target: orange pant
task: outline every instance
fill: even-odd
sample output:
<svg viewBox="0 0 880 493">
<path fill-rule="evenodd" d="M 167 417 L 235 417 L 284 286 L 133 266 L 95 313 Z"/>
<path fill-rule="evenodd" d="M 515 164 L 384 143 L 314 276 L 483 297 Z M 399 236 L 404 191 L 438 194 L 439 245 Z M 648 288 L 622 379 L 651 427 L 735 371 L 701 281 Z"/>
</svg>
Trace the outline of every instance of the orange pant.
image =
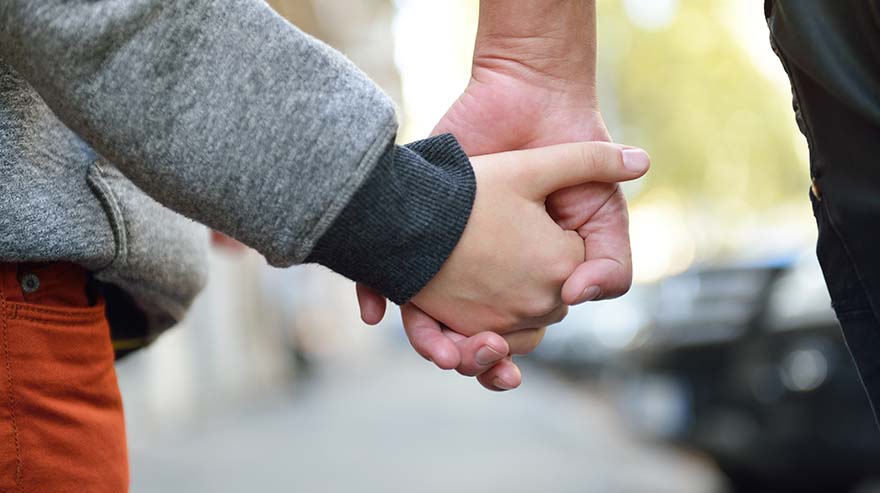
<svg viewBox="0 0 880 493">
<path fill-rule="evenodd" d="M 90 305 L 86 289 L 88 273 L 77 265 L 60 263 L 33 265 L 0 263 L 0 492 L 66 492 L 119 493 L 128 491 L 128 467 L 122 404 L 113 364 L 114 358 L 103 300 Z"/>
</svg>

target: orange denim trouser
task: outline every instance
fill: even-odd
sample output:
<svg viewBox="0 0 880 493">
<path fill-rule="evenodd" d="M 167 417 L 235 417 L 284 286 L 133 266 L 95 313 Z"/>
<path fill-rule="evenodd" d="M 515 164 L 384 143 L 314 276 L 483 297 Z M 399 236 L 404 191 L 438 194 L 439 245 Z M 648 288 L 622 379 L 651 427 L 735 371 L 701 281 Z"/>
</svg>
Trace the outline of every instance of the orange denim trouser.
<svg viewBox="0 0 880 493">
<path fill-rule="evenodd" d="M 87 292 L 88 273 L 80 267 L 65 263 L 25 265 L 0 263 L 0 492 L 52 492 L 125 493 L 128 489 L 128 469 L 123 410 L 114 367 L 114 357 L 103 300 L 90 304 Z"/>
</svg>

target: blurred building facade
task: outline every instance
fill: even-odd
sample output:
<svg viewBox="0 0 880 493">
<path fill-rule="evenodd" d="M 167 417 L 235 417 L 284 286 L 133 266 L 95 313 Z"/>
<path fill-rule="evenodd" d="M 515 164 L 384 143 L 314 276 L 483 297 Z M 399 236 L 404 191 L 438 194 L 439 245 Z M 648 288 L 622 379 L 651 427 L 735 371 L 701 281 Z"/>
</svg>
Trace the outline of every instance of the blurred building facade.
<svg viewBox="0 0 880 493">
<path fill-rule="evenodd" d="M 358 320 L 354 291 L 350 283 L 320 268 L 303 267 L 281 270 L 268 267 L 262 257 L 253 251 L 231 252 L 217 250 L 210 255 L 211 273 L 208 284 L 192 308 L 186 320 L 147 349 L 129 357 L 118 364 L 118 373 L 126 407 L 130 445 L 135 447 L 149 440 L 149 435 L 158 429 L 183 425 L 213 408 L 239 402 L 287 383 L 303 370 L 303 363 L 309 359 L 369 353 L 367 348 L 373 339 L 366 337 Z M 401 92 L 400 78 L 395 66 L 392 36 L 393 4 L 390 0 L 351 0 L 328 2 L 317 0 L 270 0 L 269 4 L 281 15 L 303 30 L 343 52 L 381 86 L 399 104 Z"/>
</svg>

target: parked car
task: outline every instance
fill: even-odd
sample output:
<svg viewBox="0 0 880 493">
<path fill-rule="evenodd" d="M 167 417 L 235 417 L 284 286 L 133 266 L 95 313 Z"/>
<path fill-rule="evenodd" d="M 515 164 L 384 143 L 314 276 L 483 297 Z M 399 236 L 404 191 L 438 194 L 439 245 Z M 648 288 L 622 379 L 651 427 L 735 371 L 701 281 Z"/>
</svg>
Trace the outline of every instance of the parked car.
<svg viewBox="0 0 880 493">
<path fill-rule="evenodd" d="M 729 478 L 734 491 L 805 491 L 846 492 L 867 478 L 880 477 L 880 433 L 830 306 L 830 302 L 815 255 L 808 253 L 757 263 L 705 266 L 662 281 L 655 288 L 653 320 L 630 347 L 618 357 L 611 372 L 616 403 L 627 422 L 641 434 L 703 452 L 712 457 Z"/>
<path fill-rule="evenodd" d="M 646 309 L 645 290 L 635 286 L 626 296 L 611 300 L 583 304 L 571 307 L 568 316 L 560 323 L 549 327 L 542 342 L 534 352 L 529 355 L 530 359 L 559 370 L 576 377 L 596 377 L 620 351 L 630 345 L 648 322 L 648 313 Z"/>
</svg>

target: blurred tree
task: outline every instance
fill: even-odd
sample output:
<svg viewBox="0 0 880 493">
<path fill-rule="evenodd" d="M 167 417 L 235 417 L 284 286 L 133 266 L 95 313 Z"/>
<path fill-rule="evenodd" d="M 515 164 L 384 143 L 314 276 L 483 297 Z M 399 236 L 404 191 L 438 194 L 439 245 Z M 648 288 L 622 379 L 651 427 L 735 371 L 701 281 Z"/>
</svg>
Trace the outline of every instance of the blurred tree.
<svg viewBox="0 0 880 493">
<path fill-rule="evenodd" d="M 642 193 L 673 193 L 682 205 L 724 218 L 725 214 L 755 212 L 792 200 L 804 200 L 808 177 L 802 151 L 805 144 L 797 132 L 790 105 L 790 94 L 764 77 L 736 37 L 742 34 L 731 28 L 729 0 L 664 1 L 649 5 L 653 0 L 606 0 L 600 3 L 600 85 L 611 85 L 613 90 L 610 120 L 615 140 L 641 146 L 650 150 L 655 166 L 643 184 Z M 752 15 L 760 18 L 763 10 L 755 3 Z"/>
</svg>

